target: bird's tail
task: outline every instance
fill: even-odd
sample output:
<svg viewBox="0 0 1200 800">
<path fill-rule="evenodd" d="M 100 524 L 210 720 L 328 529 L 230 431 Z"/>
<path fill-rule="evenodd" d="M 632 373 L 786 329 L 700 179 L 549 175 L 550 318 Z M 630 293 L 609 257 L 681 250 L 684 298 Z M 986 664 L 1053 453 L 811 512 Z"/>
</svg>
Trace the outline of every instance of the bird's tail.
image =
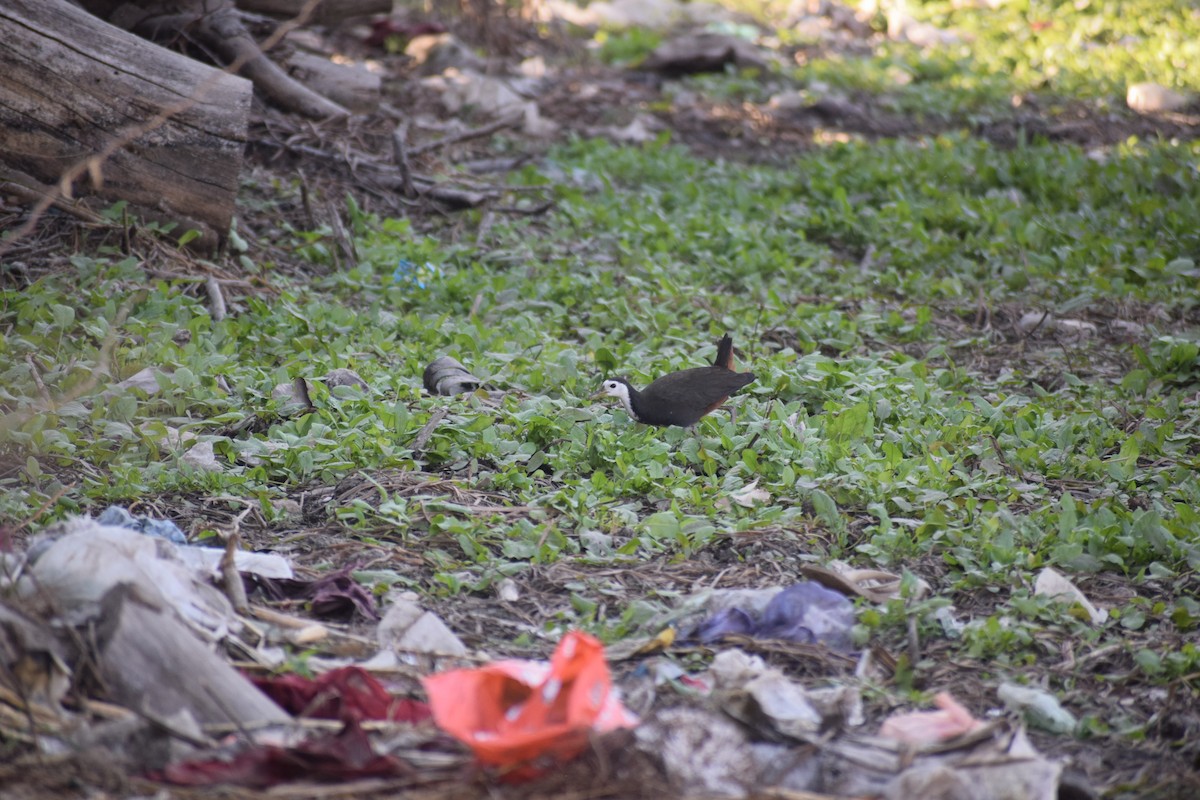
<svg viewBox="0 0 1200 800">
<path fill-rule="evenodd" d="M 734 363 L 732 338 L 726 333 L 718 343 L 716 357 L 714 361 L 714 365 L 732 371 L 734 370 Z"/>
</svg>

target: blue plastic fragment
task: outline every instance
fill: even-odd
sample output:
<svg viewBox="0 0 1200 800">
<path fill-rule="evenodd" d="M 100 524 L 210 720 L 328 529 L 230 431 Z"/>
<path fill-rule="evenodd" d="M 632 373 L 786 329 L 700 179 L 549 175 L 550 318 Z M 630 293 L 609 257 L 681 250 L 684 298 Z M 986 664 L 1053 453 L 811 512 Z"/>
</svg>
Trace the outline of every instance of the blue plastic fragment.
<svg viewBox="0 0 1200 800">
<path fill-rule="evenodd" d="M 441 273 L 438 266 L 429 261 L 419 265 L 407 259 L 400 259 L 392 275 L 393 283 L 406 284 L 416 288 L 423 289 L 427 287 L 427 282 Z"/>
<path fill-rule="evenodd" d="M 150 535 L 160 537 L 177 544 L 186 544 L 187 540 L 183 531 L 173 521 L 156 519 L 143 515 L 133 516 L 125 507 L 114 505 L 108 507 L 97 517 L 97 521 L 102 524 L 126 528 Z"/>
<path fill-rule="evenodd" d="M 760 615 L 756 616 L 740 608 L 730 608 L 719 611 L 699 624 L 692 636 L 703 644 L 711 643 L 731 634 L 804 643 L 822 642 L 837 650 L 849 650 L 851 646 L 851 629 L 856 619 L 853 603 L 842 594 L 810 581 L 802 581 L 776 594 Z"/>
</svg>

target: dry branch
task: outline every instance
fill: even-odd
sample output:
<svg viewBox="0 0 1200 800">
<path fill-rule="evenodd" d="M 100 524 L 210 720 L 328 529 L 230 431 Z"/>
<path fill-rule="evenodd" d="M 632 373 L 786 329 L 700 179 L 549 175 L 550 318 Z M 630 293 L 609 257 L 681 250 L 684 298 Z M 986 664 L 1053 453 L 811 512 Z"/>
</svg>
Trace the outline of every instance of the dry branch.
<svg viewBox="0 0 1200 800">
<path fill-rule="evenodd" d="M 356 17 L 391 13 L 393 5 L 392 0 L 321 0 L 311 11 L 310 22 L 320 25 L 328 25 Z M 246 11 L 284 19 L 297 18 L 304 10 L 308 0 L 236 0 L 237 7 Z"/>
</svg>

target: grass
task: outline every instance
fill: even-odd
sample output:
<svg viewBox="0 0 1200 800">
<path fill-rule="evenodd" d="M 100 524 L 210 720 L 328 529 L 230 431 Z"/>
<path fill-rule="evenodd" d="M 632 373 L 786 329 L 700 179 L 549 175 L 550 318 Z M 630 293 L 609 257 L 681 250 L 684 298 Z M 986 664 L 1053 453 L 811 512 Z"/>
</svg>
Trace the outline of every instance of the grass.
<svg viewBox="0 0 1200 800">
<path fill-rule="evenodd" d="M 829 555 L 896 564 L 934 554 L 954 569 L 963 585 L 993 583 L 1046 564 L 1140 576 L 1175 574 L 1197 566 L 1197 345 L 1188 331 L 1150 329 L 1143 345 L 1121 349 L 1133 369 L 1094 381 L 1111 357 L 1098 342 L 1045 346 L 1046 368 L 1021 358 L 990 376 L 961 367 L 994 345 L 981 330 L 945 332 L 945 321 L 971 318 L 978 303 L 1081 314 L 1121 306 L 1160 308 L 1166 319 L 1194 318 L 1195 192 L 1178 181 L 1190 148 L 1131 146 L 1101 162 L 1061 146 L 1033 145 L 1003 152 L 975 141 L 951 138 L 927 142 L 837 146 L 803 157 L 789 171 L 702 162 L 671 146 L 623 149 L 585 140 L 560 148 L 553 160 L 594 177 L 600 191 L 562 189 L 558 211 L 537 236 L 519 223 L 499 230 L 500 246 L 477 252 L 413 234 L 404 222 L 357 218 L 362 265 L 308 284 L 289 285 L 277 299 L 249 298 L 242 312 L 216 324 L 183 286 L 147 277 L 133 260 L 77 256 L 71 268 L 6 301 L 4 403 L 33 413 L 10 437 L 10 453 L 25 453 L 25 467 L 9 482 L 5 514 L 20 519 L 65 488 L 57 513 L 164 492 L 230 493 L 267 500 L 359 470 L 428 468 L 538 510 L 528 519 L 477 518 L 443 511 L 427 525 L 458 543 L 441 555 L 453 569 L 565 557 L 687 556 L 728 532 L 761 526 L 829 530 Z M 604 373 L 624 372 L 641 384 L 668 370 L 705 363 L 719 334 L 731 330 L 759 379 L 745 392 L 736 424 L 720 413 L 705 420 L 699 437 L 633 425 L 621 411 L 586 400 Z M 147 286 L 122 328 L 114 366 L 119 378 L 151 364 L 164 369 L 160 392 L 46 410 L 31 379 L 29 356 L 54 396 L 88 379 L 121 300 Z M 422 366 L 439 353 L 452 353 L 505 395 L 496 407 L 476 399 L 429 398 L 419 387 Z M 314 388 L 316 411 L 296 418 L 279 418 L 271 387 L 299 376 L 315 379 L 337 366 L 357 369 L 371 390 Z M 167 425 L 212 442 L 226 469 L 216 474 L 187 469 L 160 442 Z M 362 507 L 334 512 L 372 536 L 397 525 L 420 537 L 422 522 L 397 501 L 383 514 Z M 451 410 L 418 464 L 407 446 L 437 406 Z M 396 261 L 436 262 L 440 275 L 421 285 L 392 280 Z M 717 501 L 756 479 L 773 499 L 751 510 Z M 299 251 L 316 262 L 327 260 L 318 235 Z M 1062 378 L 1052 391 L 1037 382 L 1048 367 Z"/>
<path fill-rule="evenodd" d="M 0 517 L 23 521 L 47 506 L 46 519 L 148 497 L 229 496 L 251 500 L 273 519 L 277 501 L 358 473 L 405 470 L 432 474 L 527 512 L 479 514 L 441 495 L 389 493 L 327 509 L 345 535 L 418 547 L 435 569 L 424 591 L 442 595 L 479 591 L 529 565 L 573 559 L 587 566 L 686 559 L 739 533 L 778 531 L 798 553 L 905 569 L 934 563 L 945 576 L 939 599 L 863 611 L 861 637 L 901 637 L 913 608 L 927 626 L 950 595 L 994 598 L 960 635 L 960 653 L 1000 671 L 1034 663 L 1057 637 L 1121 644 L 1124 632 L 1154 628 L 1176 636 L 1195 632 L 1200 604 L 1169 584 L 1193 580 L 1200 563 L 1200 338 L 1197 331 L 1197 144 L 1131 142 L 1102 154 L 1034 140 L 1006 150 L 962 135 L 916 141 L 838 144 L 801 155 L 786 169 L 700 160 L 664 140 L 641 148 L 572 140 L 514 178 L 523 185 L 546 183 L 545 172 L 570 175 L 550 216 L 495 224 L 488 247 L 476 249 L 350 208 L 360 265 L 336 270 L 329 231 L 293 231 L 293 251 L 319 278 L 291 281 L 265 260 L 251 263 L 280 293 L 249 295 L 231 317 L 214 322 L 193 284 L 151 277 L 138 260 L 102 251 L 84 254 L 3 301 L 0 376 L 4 470 Z M 758 379 L 736 399 L 737 415 L 711 414 L 696 435 L 635 425 L 619 408 L 587 399 L 605 374 L 626 374 L 639 386 L 667 371 L 709 362 L 716 338 L 729 330 Z M 1046 565 L 1072 574 L 1111 573 L 1144 590 L 1098 631 L 1028 591 L 1028 575 Z M 547 632 L 580 624 L 611 640 L 635 631 L 666 598 L 611 596 L 611 586 L 572 585 L 571 613 L 545 621 Z M 430 397 L 420 386 L 423 366 L 441 353 L 454 355 L 501 396 Z M 1196 672 L 1200 654 L 1165 637 L 1135 655 L 1142 679 L 1165 684 Z M 105 341 L 115 343 L 111 368 L 117 380 L 148 366 L 160 368 L 159 390 L 101 399 L 91 387 Z M 1096 321 L 1100 335 L 1080 340 L 1018 335 L 1011 321 L 1028 310 Z M 166 438 L 170 430 L 213 444 L 220 471 L 195 469 Z M 299 376 L 310 380 L 315 408 L 288 416 L 271 390 Z M 370 389 L 329 389 L 315 379 L 340 366 L 357 370 Z M 754 481 L 770 498 L 749 508 L 727 500 Z M 437 408 L 449 412 L 418 454 L 412 442 Z M 1106 326 L 1115 317 L 1142 325 L 1129 343 Z M 425 267 L 414 275 L 395 274 L 402 259 Z M 925 8 L 961 23 L 971 13 Z M 1084 91 L 1058 72 L 1062 90 Z"/>
</svg>

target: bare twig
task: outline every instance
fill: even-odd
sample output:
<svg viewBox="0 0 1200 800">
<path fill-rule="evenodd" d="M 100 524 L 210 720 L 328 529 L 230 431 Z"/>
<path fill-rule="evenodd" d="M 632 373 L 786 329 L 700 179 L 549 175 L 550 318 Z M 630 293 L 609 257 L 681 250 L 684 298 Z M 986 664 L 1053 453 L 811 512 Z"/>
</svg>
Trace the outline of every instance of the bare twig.
<svg viewBox="0 0 1200 800">
<path fill-rule="evenodd" d="M 499 213 L 503 213 L 517 215 L 534 216 L 541 215 L 556 205 L 556 200 L 551 199 L 532 207 L 526 208 L 511 206 L 497 206 L 494 210 Z"/>
<path fill-rule="evenodd" d="M 417 191 L 414 185 L 406 144 L 409 125 L 407 120 L 399 125 L 393 133 L 393 153 L 394 161 L 400 173 L 404 195 L 410 199 L 417 196 Z"/>
<path fill-rule="evenodd" d="M 49 405 L 52 401 L 51 397 L 40 375 L 40 373 L 34 360 L 32 354 L 26 354 L 25 359 L 28 366 L 34 383 L 45 403 Z"/>
<path fill-rule="evenodd" d="M 433 412 L 430 418 L 414 438 L 411 448 L 414 455 L 421 453 L 428 442 L 437 426 L 447 417 L 448 411 L 444 408 L 439 408 Z"/>
<path fill-rule="evenodd" d="M 506 128 L 513 127 L 519 123 L 524 117 L 523 113 L 518 113 L 495 121 L 487 125 L 453 134 L 411 149 L 408 154 L 414 157 L 454 144 L 490 135 Z"/>
<path fill-rule="evenodd" d="M 220 569 L 222 576 L 225 593 L 236 611 L 241 614 L 249 613 L 249 605 L 243 582 L 236 566 L 236 556 L 240 539 L 239 529 L 241 520 L 248 514 L 252 507 L 246 507 L 234 521 L 234 530 L 229 536 L 226 541 L 225 551 L 220 562 Z"/>
<path fill-rule="evenodd" d="M 495 216 L 491 209 L 485 209 L 481 217 L 475 240 L 475 248 L 481 248 L 494 223 Z"/>
</svg>

